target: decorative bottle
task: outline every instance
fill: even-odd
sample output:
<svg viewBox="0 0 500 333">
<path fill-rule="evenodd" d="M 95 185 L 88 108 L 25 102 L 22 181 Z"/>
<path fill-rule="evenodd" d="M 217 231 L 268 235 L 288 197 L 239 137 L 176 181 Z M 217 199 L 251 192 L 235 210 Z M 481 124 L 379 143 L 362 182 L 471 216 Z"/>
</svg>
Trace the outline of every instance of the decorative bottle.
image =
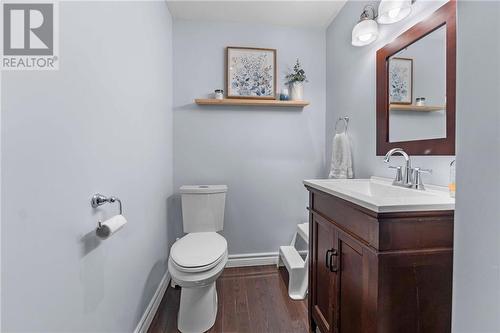
<svg viewBox="0 0 500 333">
<path fill-rule="evenodd" d="M 449 186 L 450 197 L 454 198 L 455 197 L 456 189 L 456 160 L 453 160 L 450 164 L 450 174 L 449 183 L 448 188 Z"/>
</svg>

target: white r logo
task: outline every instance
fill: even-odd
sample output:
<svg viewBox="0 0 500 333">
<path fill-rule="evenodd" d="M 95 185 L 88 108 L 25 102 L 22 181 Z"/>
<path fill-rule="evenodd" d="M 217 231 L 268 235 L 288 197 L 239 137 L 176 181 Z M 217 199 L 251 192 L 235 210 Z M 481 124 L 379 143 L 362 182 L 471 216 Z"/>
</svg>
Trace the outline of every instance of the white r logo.
<svg viewBox="0 0 500 333">
<path fill-rule="evenodd" d="M 53 8 L 51 4 L 4 4 L 4 53 L 12 55 L 48 55 L 52 54 L 53 42 Z"/>
</svg>

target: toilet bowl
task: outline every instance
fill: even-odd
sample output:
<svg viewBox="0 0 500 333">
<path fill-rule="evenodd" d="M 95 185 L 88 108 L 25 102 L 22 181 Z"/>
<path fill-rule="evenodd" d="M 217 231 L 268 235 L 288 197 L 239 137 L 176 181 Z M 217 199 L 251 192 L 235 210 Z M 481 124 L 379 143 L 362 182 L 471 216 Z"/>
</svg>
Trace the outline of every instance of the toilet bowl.
<svg viewBox="0 0 500 333">
<path fill-rule="evenodd" d="M 182 288 L 178 320 L 178 328 L 181 333 L 194 333 L 205 332 L 214 325 L 217 313 L 217 302 L 216 281 L 222 272 L 227 262 L 227 242 L 223 237 L 214 232 L 203 232 L 201 233 L 191 233 L 176 241 L 172 247 L 168 265 L 169 271 L 174 282 Z"/>
<path fill-rule="evenodd" d="M 183 221 L 184 230 L 187 234 L 175 242 L 170 249 L 168 267 L 172 280 L 182 288 L 178 317 L 178 330 L 183 333 L 199 333 L 207 331 L 214 325 L 217 314 L 217 302 L 216 280 L 221 274 L 228 260 L 227 243 L 226 239 L 215 231 L 222 230 L 224 212 L 225 196 L 228 187 L 221 185 L 217 186 L 181 186 Z"/>
</svg>

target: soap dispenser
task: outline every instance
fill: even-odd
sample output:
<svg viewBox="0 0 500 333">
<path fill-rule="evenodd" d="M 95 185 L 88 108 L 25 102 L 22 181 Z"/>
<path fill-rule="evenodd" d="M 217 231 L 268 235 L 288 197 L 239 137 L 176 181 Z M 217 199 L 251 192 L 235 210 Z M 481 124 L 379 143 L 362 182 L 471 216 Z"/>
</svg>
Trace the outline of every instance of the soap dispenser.
<svg viewBox="0 0 500 333">
<path fill-rule="evenodd" d="M 455 198 L 456 188 L 456 160 L 453 160 L 450 164 L 450 172 L 449 183 L 448 188 L 449 186 L 450 197 Z"/>
</svg>

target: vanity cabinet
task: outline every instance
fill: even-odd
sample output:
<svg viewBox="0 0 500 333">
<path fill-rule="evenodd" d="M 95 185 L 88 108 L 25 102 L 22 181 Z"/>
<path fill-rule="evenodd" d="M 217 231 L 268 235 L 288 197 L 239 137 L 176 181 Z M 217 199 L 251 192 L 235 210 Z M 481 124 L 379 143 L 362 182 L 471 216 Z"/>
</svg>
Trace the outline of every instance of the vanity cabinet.
<svg viewBox="0 0 500 333">
<path fill-rule="evenodd" d="M 378 213 L 317 189 L 306 186 L 309 191 L 310 238 L 309 285 L 309 316 L 311 332 L 318 326 L 322 333 L 376 333 L 451 332 L 453 219 L 454 210 Z"/>
</svg>

